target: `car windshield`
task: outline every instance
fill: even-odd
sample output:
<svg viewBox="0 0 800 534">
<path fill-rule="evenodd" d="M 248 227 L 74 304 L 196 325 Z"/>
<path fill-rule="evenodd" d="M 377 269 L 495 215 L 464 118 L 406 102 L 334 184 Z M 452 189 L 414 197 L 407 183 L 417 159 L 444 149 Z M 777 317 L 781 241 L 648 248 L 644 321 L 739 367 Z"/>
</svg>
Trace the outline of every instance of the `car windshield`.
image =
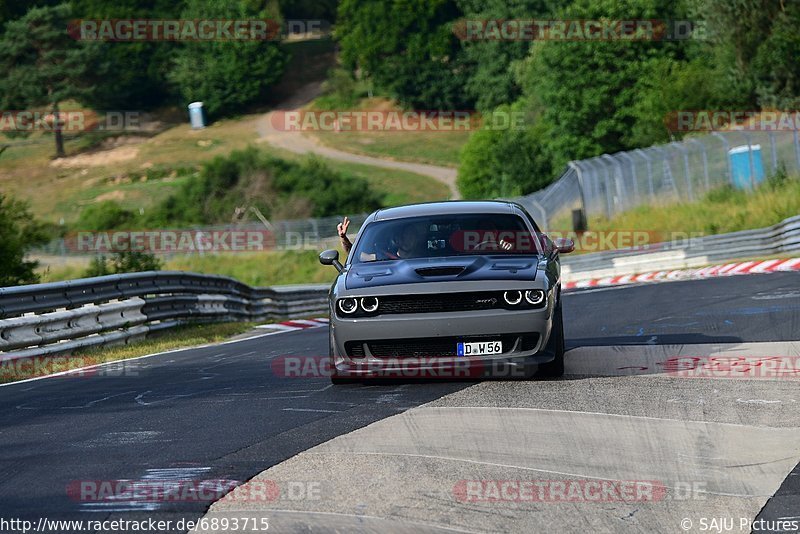
<svg viewBox="0 0 800 534">
<path fill-rule="evenodd" d="M 367 226 L 358 241 L 353 258 L 354 262 L 364 262 L 486 254 L 541 254 L 542 246 L 539 240 L 544 236 L 532 232 L 520 216 L 509 214 L 456 214 L 409 218 L 376 222 Z"/>
</svg>

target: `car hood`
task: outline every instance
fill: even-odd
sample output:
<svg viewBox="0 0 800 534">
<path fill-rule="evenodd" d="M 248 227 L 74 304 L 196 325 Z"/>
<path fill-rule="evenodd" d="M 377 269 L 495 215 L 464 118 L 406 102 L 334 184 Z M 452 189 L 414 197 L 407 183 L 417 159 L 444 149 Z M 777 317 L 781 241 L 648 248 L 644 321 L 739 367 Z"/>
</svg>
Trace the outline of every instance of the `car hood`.
<svg viewBox="0 0 800 534">
<path fill-rule="evenodd" d="M 447 258 L 399 260 L 354 264 L 348 270 L 345 280 L 345 287 L 350 290 L 389 285 L 432 282 L 500 280 L 522 280 L 531 281 L 535 279 L 538 264 L 541 258 L 537 256 L 521 256 L 517 257 L 501 256 L 465 256 Z"/>
</svg>

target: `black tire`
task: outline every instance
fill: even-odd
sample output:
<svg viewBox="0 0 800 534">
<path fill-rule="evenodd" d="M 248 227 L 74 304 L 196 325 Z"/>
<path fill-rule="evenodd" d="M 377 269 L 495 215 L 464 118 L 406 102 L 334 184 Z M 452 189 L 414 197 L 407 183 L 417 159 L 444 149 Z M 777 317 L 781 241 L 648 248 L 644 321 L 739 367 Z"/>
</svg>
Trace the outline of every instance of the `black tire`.
<svg viewBox="0 0 800 534">
<path fill-rule="evenodd" d="M 555 354 L 555 359 L 551 362 L 539 365 L 536 375 L 537 378 L 559 378 L 563 376 L 564 370 L 565 341 L 561 302 L 559 301 L 554 312 L 552 331 L 547 346 L 546 350 Z"/>
</svg>

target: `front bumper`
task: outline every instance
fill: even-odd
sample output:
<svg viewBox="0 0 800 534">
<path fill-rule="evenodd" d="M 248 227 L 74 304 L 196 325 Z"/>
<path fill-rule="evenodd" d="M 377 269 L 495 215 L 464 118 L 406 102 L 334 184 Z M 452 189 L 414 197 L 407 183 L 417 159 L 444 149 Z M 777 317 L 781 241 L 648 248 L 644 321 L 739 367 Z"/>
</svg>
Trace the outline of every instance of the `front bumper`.
<svg viewBox="0 0 800 534">
<path fill-rule="evenodd" d="M 330 326 L 333 373 L 341 377 L 454 378 L 512 377 L 525 375 L 538 365 L 552 361 L 555 355 L 544 350 L 551 333 L 553 303 L 551 298 L 547 306 L 538 309 L 518 310 L 499 309 L 479 311 L 388 315 L 369 318 L 345 319 L 332 315 Z M 451 346 L 454 352 L 457 341 L 504 339 L 503 354 L 467 357 L 451 355 L 429 354 L 417 349 L 405 353 L 402 347 L 416 347 L 428 341 L 435 346 Z M 387 352 L 387 346 L 397 343 L 397 350 Z"/>
</svg>

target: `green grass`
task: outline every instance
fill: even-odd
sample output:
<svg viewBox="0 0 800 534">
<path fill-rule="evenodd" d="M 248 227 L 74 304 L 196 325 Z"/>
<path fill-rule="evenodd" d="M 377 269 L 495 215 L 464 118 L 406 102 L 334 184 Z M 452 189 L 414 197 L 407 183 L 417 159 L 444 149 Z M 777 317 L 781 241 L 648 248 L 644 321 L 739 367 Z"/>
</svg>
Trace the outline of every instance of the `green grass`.
<svg viewBox="0 0 800 534">
<path fill-rule="evenodd" d="M 37 367 L 29 366 L 14 367 L 10 362 L 0 366 L 0 383 L 11 382 L 103 363 L 123 360 L 154 353 L 158 353 L 175 349 L 220 342 L 233 336 L 252 330 L 254 323 L 191 324 L 180 326 L 170 330 L 154 334 L 145 339 L 125 345 L 84 349 L 68 356 L 47 356 L 36 359 Z"/>
<path fill-rule="evenodd" d="M 610 219 L 600 217 L 592 218 L 588 224 L 591 231 L 630 230 L 643 230 L 662 233 L 679 232 L 710 234 L 718 234 L 765 227 L 773 225 L 787 218 L 800 214 L 800 177 L 796 176 L 779 183 L 767 182 L 751 193 L 726 187 L 709 192 L 701 201 L 690 203 L 680 203 L 658 206 L 642 206 L 622 213 Z"/>
<path fill-rule="evenodd" d="M 186 125 L 175 126 L 160 134 L 136 144 L 91 154 L 85 165 L 67 168 L 51 165 L 52 146 L 46 142 L 21 146 L 7 150 L 0 158 L 0 190 L 29 201 L 34 215 L 47 222 L 59 223 L 62 218 L 67 225 L 76 221 L 82 208 L 90 203 L 105 199 L 115 200 L 128 209 L 147 209 L 165 198 L 177 189 L 186 176 L 170 177 L 141 181 L 149 169 L 195 169 L 212 158 L 257 143 L 256 122 L 262 115 L 252 115 L 219 121 L 202 131 L 193 131 Z M 388 205 L 448 198 L 449 194 L 446 187 L 432 178 L 403 171 L 325 160 L 332 168 L 366 178 Z M 259 148 L 283 158 L 299 159 L 306 157 L 275 149 L 261 142 Z M 122 150 L 135 150 L 135 157 L 121 160 L 113 159 Z M 72 142 L 67 142 L 67 153 L 76 153 Z"/>
<path fill-rule="evenodd" d="M 456 168 L 459 164 L 459 154 L 470 135 L 470 131 L 438 132 L 408 131 L 374 132 L 358 131 L 343 131 L 337 132 L 323 131 L 311 133 L 324 144 L 333 148 L 347 152 L 388 159 L 424 163 Z M 398 107 L 386 99 L 373 98 L 363 100 L 353 109 L 362 110 L 401 111 Z M 310 105 L 308 109 L 317 109 L 321 106 L 315 102 Z"/>
<path fill-rule="evenodd" d="M 304 250 L 300 251 L 274 251 L 254 253 L 238 253 L 177 256 L 166 260 L 163 269 L 168 270 L 185 271 L 206 274 L 229 276 L 253 286 L 261 286 L 316 283 L 331 283 L 337 274 L 333 267 L 321 265 L 318 260 L 319 250 Z M 89 262 L 88 258 L 80 258 L 65 264 L 42 265 L 38 270 L 43 282 L 53 282 L 74 279 L 83 277 Z"/>
<path fill-rule="evenodd" d="M 319 250 L 307 250 L 305 251 L 280 251 L 260 253 L 205 255 L 196 255 L 177 257 L 166 262 L 165 268 L 169 270 L 177 270 L 229 276 L 253 286 L 319 283 L 332 283 L 337 271 L 333 267 L 320 265 L 318 258 Z"/>
<path fill-rule="evenodd" d="M 338 171 L 363 178 L 370 184 L 371 188 L 383 195 L 383 203 L 388 206 L 439 200 L 445 200 L 450 197 L 449 188 L 444 184 L 429 177 L 394 169 L 388 169 L 372 167 L 367 165 L 329 160 L 325 160 L 328 165 Z"/>
</svg>

